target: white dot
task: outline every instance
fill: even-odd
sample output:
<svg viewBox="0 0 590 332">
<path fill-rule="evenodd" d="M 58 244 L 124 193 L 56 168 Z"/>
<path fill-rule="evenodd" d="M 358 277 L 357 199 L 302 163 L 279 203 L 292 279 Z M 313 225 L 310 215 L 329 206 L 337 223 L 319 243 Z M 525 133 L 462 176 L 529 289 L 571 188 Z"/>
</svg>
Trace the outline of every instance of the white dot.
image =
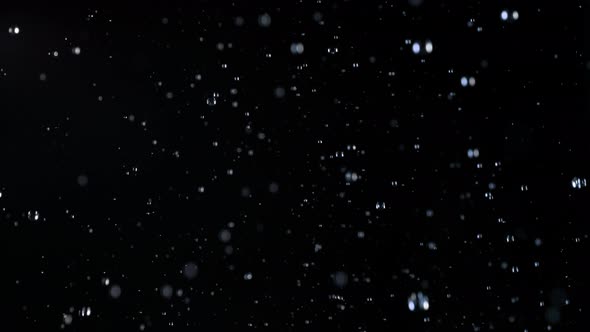
<svg viewBox="0 0 590 332">
<path fill-rule="evenodd" d="M 433 49 L 433 45 L 432 42 L 428 41 L 427 41 L 425 45 L 425 49 L 427 53 L 432 53 Z"/>
<path fill-rule="evenodd" d="M 78 55 L 82 52 L 81 51 L 80 47 L 74 47 L 72 50 L 73 54 Z"/>
<path fill-rule="evenodd" d="M 504 9 L 501 13 L 501 18 L 504 22 L 505 21 L 508 19 L 508 12 L 505 10 Z"/>
<path fill-rule="evenodd" d="M 473 87 L 474 86 L 475 86 L 476 81 L 474 77 L 470 77 L 469 80 L 469 85 Z"/>
<path fill-rule="evenodd" d="M 421 47 L 419 43 L 418 42 L 414 42 L 412 46 L 412 50 L 414 54 L 416 54 L 420 53 Z"/>
</svg>

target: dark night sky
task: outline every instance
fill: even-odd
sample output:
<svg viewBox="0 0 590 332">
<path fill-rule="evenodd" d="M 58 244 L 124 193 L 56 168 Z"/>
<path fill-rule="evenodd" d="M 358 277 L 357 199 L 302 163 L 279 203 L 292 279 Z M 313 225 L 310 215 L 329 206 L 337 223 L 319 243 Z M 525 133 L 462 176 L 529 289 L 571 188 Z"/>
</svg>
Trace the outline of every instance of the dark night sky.
<svg viewBox="0 0 590 332">
<path fill-rule="evenodd" d="M 0 14 L 0 225 L 3 325 L 15 331 L 476 331 L 587 331 L 588 280 L 583 253 L 588 252 L 588 215 L 590 168 L 588 23 L 587 1 L 284 1 L 232 2 L 203 0 L 168 3 L 44 5 L 18 8 L 7 4 Z"/>
</svg>

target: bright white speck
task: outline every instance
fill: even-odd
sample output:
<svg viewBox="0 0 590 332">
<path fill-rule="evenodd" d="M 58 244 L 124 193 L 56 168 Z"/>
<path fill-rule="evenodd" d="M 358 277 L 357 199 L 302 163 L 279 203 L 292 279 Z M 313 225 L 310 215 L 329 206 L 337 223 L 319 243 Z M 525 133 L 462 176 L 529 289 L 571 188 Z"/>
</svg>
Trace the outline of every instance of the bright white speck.
<svg viewBox="0 0 590 332">
<path fill-rule="evenodd" d="M 80 47 L 74 47 L 72 50 L 73 54 L 78 55 L 82 52 L 81 51 Z"/>
<path fill-rule="evenodd" d="M 501 18 L 504 22 L 505 21 L 508 19 L 508 12 L 507 10 L 503 10 L 501 13 Z"/>
<path fill-rule="evenodd" d="M 15 35 L 20 33 L 20 28 L 17 26 L 13 27 L 8 27 L 10 28 L 8 30 L 9 34 L 13 34 Z"/>
<path fill-rule="evenodd" d="M 421 49 L 421 47 L 419 43 L 418 42 L 414 42 L 412 46 L 412 50 L 414 54 L 416 54 L 420 53 Z"/>
<path fill-rule="evenodd" d="M 469 84 L 471 87 L 475 86 L 476 81 L 474 77 L 470 77 L 469 80 Z"/>
<path fill-rule="evenodd" d="M 249 272 L 248 272 L 244 274 L 244 280 L 252 280 L 253 276 L 253 274 Z"/>
<path fill-rule="evenodd" d="M 292 43 L 290 47 L 290 49 L 292 54 L 302 54 L 304 50 L 304 45 L 301 43 Z"/>
<path fill-rule="evenodd" d="M 427 41 L 425 45 L 425 51 L 430 54 L 431 52 L 432 54 L 433 49 L 433 45 L 431 41 Z"/>
</svg>

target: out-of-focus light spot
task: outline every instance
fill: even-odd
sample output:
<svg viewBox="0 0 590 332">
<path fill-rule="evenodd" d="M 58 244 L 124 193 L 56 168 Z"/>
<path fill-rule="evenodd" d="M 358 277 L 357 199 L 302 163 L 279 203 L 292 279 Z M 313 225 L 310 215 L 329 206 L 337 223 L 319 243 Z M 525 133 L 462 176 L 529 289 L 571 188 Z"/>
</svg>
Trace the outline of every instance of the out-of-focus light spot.
<svg viewBox="0 0 590 332">
<path fill-rule="evenodd" d="M 507 20 L 509 15 L 508 16 L 508 11 L 506 10 L 504 10 L 502 11 L 500 16 L 503 21 L 506 21 Z"/>
<path fill-rule="evenodd" d="M 425 51 L 430 54 L 431 53 L 433 52 L 433 43 L 431 41 L 427 41 L 425 45 Z"/>
<path fill-rule="evenodd" d="M 269 27 L 271 24 L 271 17 L 268 13 L 264 13 L 258 17 L 258 22 L 259 26 L 264 27 Z"/>
<path fill-rule="evenodd" d="M 571 184 L 572 188 L 576 189 L 580 189 L 585 187 L 587 186 L 587 182 L 585 178 L 574 177 L 571 181 Z"/>
<path fill-rule="evenodd" d="M 512 13 L 512 17 L 514 20 L 518 20 L 519 19 L 519 15 L 518 11 L 513 11 Z"/>
<path fill-rule="evenodd" d="M 302 54 L 304 50 L 304 45 L 301 43 L 292 43 L 290 47 L 290 49 L 292 54 Z"/>
<path fill-rule="evenodd" d="M 421 50 L 421 48 L 420 43 L 416 42 L 414 42 L 412 46 L 412 50 L 414 54 L 419 54 Z"/>
<path fill-rule="evenodd" d="M 468 83 L 468 78 L 466 77 L 461 77 L 460 83 L 461 81 L 461 86 L 466 87 L 467 87 Z"/>
</svg>

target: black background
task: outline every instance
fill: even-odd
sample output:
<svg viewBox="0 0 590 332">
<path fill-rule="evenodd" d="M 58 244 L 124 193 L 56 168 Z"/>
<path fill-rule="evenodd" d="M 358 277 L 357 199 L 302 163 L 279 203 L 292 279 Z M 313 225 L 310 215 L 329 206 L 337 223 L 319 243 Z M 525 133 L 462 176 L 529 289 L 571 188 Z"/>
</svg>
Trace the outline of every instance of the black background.
<svg viewBox="0 0 590 332">
<path fill-rule="evenodd" d="M 444 331 L 584 331 L 589 275 L 583 271 L 588 239 L 588 188 L 572 189 L 572 178 L 590 179 L 587 39 L 583 32 L 589 6 L 579 1 L 426 1 L 417 7 L 405 1 L 301 1 L 246 2 L 200 1 L 151 4 L 147 3 L 5 6 L 0 15 L 0 150 L 0 227 L 3 330 L 133 331 L 189 330 L 194 331 Z M 429 296 L 429 311 L 409 311 L 408 296 L 419 291 Z M 414 54 L 408 41 L 433 41 L 432 54 Z M 189 261 L 196 263 L 200 271 L 195 279 L 186 279 L 182 269 Z M 121 297 L 112 299 L 103 278 L 122 288 Z M 501 10 L 519 10 L 519 20 L 501 21 Z M 159 292 L 165 284 L 183 292 L 168 299 Z M 269 27 L 259 26 L 258 17 L 267 12 L 272 19 Z M 291 43 L 303 42 L 303 54 L 291 54 Z M 475 77 L 474 87 L 461 87 L 462 76 Z M 231 230 L 231 240 L 224 244 L 218 237 L 223 229 Z M 360 180 L 347 183 L 345 172 L 357 172 Z M 340 288 L 335 276 L 347 275 L 348 282 Z M 215 107 L 206 104 L 213 93 L 219 93 Z M 277 86 L 287 90 L 283 99 L 275 96 Z M 468 158 L 468 149 L 478 149 L 479 158 Z M 78 314 L 86 306 L 93 310 L 88 318 Z M 10 26 L 19 26 L 18 35 L 7 33 Z M 72 324 L 64 324 L 64 314 L 72 314 Z M 88 185 L 77 183 L 80 175 L 87 177 Z M 37 210 L 41 220 L 27 217 Z"/>
</svg>

